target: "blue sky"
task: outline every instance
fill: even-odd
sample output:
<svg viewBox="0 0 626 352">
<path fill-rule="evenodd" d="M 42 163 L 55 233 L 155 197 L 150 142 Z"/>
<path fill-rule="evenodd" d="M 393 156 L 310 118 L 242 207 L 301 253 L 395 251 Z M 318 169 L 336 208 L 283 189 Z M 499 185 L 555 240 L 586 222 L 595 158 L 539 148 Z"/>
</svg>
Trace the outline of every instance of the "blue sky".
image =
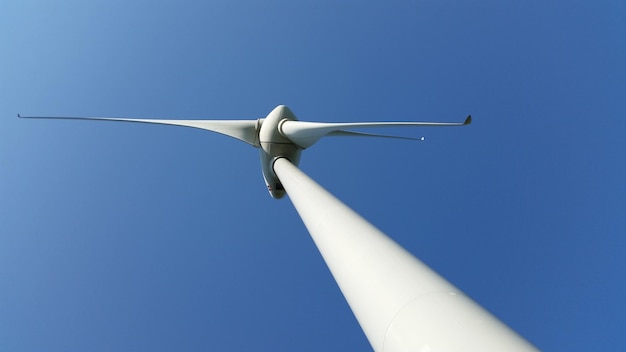
<svg viewBox="0 0 626 352">
<path fill-rule="evenodd" d="M 0 351 L 270 350 L 329 351 L 366 350 L 370 347 L 289 200 L 271 200 L 262 181 L 257 150 L 228 137 L 194 129 L 132 124 L 73 121 L 18 120 L 14 114 L 37 115 L 243 119 L 263 117 L 278 104 L 287 104 L 301 120 L 326 121 L 462 120 L 470 112 L 475 118 L 470 127 L 399 131 L 410 136 L 426 136 L 425 142 L 328 137 L 304 152 L 300 166 L 305 172 L 544 351 L 623 350 L 626 346 L 626 235 L 626 164 L 623 159 L 626 109 L 626 4 L 622 1 L 394 1 L 268 1 L 5 1 L 0 7 Z"/>
</svg>

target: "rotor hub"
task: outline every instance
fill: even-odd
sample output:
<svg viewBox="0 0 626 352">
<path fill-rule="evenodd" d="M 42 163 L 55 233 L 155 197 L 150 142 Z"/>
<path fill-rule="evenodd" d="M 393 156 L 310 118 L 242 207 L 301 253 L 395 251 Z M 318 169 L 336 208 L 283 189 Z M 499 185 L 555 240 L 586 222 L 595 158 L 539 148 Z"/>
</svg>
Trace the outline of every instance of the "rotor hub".
<svg viewBox="0 0 626 352">
<path fill-rule="evenodd" d="M 279 105 L 269 113 L 260 126 L 259 139 L 261 149 L 260 153 L 261 163 L 264 178 L 270 194 L 275 198 L 282 198 L 285 193 L 281 183 L 273 169 L 273 162 L 278 158 L 284 157 L 291 161 L 291 163 L 298 166 L 302 149 L 281 133 L 280 128 L 281 123 L 285 121 L 297 121 L 296 117 L 290 109 L 284 105 Z"/>
</svg>

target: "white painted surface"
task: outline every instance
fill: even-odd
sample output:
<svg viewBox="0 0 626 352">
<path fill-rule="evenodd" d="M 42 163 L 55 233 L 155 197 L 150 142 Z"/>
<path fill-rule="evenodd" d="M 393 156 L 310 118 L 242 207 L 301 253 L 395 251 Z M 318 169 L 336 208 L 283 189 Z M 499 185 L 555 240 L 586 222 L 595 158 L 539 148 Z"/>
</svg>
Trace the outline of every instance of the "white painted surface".
<svg viewBox="0 0 626 352">
<path fill-rule="evenodd" d="M 391 136 L 353 132 L 349 130 L 353 129 L 363 129 L 393 127 L 399 128 L 402 127 L 431 127 L 454 126 L 463 126 L 471 123 L 471 118 L 469 115 L 464 122 L 455 123 L 445 122 L 369 122 L 347 123 L 327 123 L 300 121 L 296 121 L 296 119 L 290 119 L 281 121 L 278 127 L 279 132 L 301 148 L 307 148 L 313 145 L 321 138 L 327 135 L 367 135 L 381 137 L 388 137 L 395 138 Z"/>
<path fill-rule="evenodd" d="M 115 121 L 141 123 L 146 123 L 170 125 L 196 128 L 211 131 L 229 136 L 240 140 L 258 148 L 260 145 L 258 138 L 258 131 L 262 123 L 263 119 L 255 120 L 173 120 L 151 119 L 122 118 L 106 117 L 71 117 L 49 116 L 22 116 L 18 115 L 18 117 L 25 118 L 54 119 L 83 120 L 108 121 Z"/>
<path fill-rule="evenodd" d="M 278 176 L 316 244 L 374 350 L 391 352 L 406 351 L 488 351 L 537 351 L 533 346 L 384 234 L 332 195 L 283 157 L 274 162 L 274 171 Z"/>
</svg>

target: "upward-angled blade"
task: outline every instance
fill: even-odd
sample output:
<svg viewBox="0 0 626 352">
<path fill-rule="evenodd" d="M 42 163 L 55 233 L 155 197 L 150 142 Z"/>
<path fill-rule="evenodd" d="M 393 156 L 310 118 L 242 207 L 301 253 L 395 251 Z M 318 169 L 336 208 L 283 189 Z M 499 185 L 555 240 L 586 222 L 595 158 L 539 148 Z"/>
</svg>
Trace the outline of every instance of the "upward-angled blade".
<svg viewBox="0 0 626 352">
<path fill-rule="evenodd" d="M 38 116 L 22 116 L 18 114 L 18 117 L 25 118 L 56 119 L 86 120 L 109 121 L 117 121 L 130 122 L 147 123 L 171 125 L 197 128 L 211 131 L 226 135 L 243 141 L 255 147 L 260 147 L 258 136 L 258 128 L 261 122 L 260 120 L 171 120 L 149 119 L 116 118 L 106 117 L 60 117 Z"/>
<path fill-rule="evenodd" d="M 302 148 L 306 148 L 312 145 L 322 137 L 341 130 L 348 129 L 373 128 L 380 127 L 411 127 L 434 126 L 459 126 L 471 124 L 471 115 L 463 122 L 456 123 L 444 122 L 370 122 L 348 123 L 325 123 L 287 120 L 282 122 L 280 126 L 280 131 L 283 135 Z"/>
</svg>

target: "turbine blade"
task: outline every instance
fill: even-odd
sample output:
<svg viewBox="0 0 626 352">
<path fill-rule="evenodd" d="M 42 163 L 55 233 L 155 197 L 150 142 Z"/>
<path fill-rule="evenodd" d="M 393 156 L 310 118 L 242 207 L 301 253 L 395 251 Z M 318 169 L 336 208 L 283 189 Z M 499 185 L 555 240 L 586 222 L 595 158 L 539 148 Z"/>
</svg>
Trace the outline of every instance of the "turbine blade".
<svg viewBox="0 0 626 352">
<path fill-rule="evenodd" d="M 371 122 L 345 123 L 325 123 L 287 120 L 282 122 L 279 127 L 282 134 L 300 147 L 305 148 L 309 147 L 318 141 L 322 137 L 338 131 L 348 132 L 343 129 L 379 128 L 382 127 L 413 127 L 436 126 L 461 126 L 471 124 L 471 115 L 466 118 L 464 122 Z"/>
<path fill-rule="evenodd" d="M 324 136 L 345 136 L 368 137 L 388 138 L 397 139 L 410 140 L 419 141 L 423 141 L 424 137 L 417 138 L 400 136 L 388 135 L 379 134 L 365 133 L 352 131 L 340 130 L 332 131 Z"/>
<path fill-rule="evenodd" d="M 18 117 L 23 118 L 54 119 L 85 120 L 108 121 L 115 121 L 158 124 L 172 125 L 197 128 L 211 131 L 241 140 L 255 147 L 260 147 L 258 136 L 258 129 L 262 119 L 256 120 L 171 120 L 149 119 L 122 118 L 102 117 L 61 117 L 39 116 L 22 116 L 18 113 Z"/>
</svg>

